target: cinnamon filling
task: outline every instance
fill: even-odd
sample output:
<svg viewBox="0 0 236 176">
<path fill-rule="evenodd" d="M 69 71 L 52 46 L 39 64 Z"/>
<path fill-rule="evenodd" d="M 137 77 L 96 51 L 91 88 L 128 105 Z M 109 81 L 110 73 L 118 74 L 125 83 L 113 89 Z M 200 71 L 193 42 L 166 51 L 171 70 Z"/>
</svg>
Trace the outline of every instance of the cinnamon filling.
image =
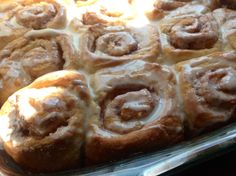
<svg viewBox="0 0 236 176">
<path fill-rule="evenodd" d="M 142 119 L 144 119 L 148 117 L 153 111 L 156 105 L 157 105 L 158 99 L 157 95 L 153 92 L 145 88 L 140 88 L 142 89 L 135 90 L 121 91 L 120 94 L 119 94 L 114 97 L 105 100 L 105 101 L 102 107 L 104 107 L 103 110 L 102 115 L 104 123 L 104 127 L 112 131 L 117 133 L 124 134 L 137 130 L 142 129 L 143 125 Z"/>
<path fill-rule="evenodd" d="M 25 70 L 30 73 L 31 77 L 35 78 L 34 79 L 39 77 L 47 73 L 55 71 L 62 69 L 65 62 L 63 58 L 62 57 L 62 52 L 59 45 L 58 45 L 56 41 L 51 40 L 37 39 L 38 40 L 31 41 L 26 45 L 18 50 L 15 50 L 10 57 L 15 60 L 20 59 L 19 61 L 23 63 L 22 64 Z"/>
<path fill-rule="evenodd" d="M 169 40 L 171 44 L 172 45 L 176 48 L 181 49 L 192 49 L 196 50 L 205 49 L 209 49 L 213 47 L 218 40 L 218 34 L 215 30 L 208 18 L 206 16 L 202 16 L 198 18 L 189 18 L 183 19 L 178 22 L 170 29 L 169 36 Z"/>
<path fill-rule="evenodd" d="M 118 113 L 120 117 L 123 121 L 128 121 L 134 119 L 138 119 L 147 117 L 150 113 L 154 109 L 155 103 L 150 92 L 146 89 L 143 89 L 139 91 L 129 92 L 125 94 L 121 95 L 118 96 L 109 103 L 106 110 L 105 115 L 106 116 L 112 116 L 117 107 L 119 107 Z"/>
<path fill-rule="evenodd" d="M 16 22 L 26 27 L 36 29 L 41 29 L 45 28 L 48 22 L 49 22 L 56 16 L 57 12 L 57 11 L 53 4 L 41 3 L 37 3 L 39 4 L 34 4 L 30 6 L 26 6 L 22 9 L 18 11 L 16 15 Z"/>
<path fill-rule="evenodd" d="M 223 69 L 211 70 L 203 73 L 199 75 L 198 80 L 195 81 L 193 85 L 197 95 L 200 97 L 204 97 L 204 100 L 206 104 L 217 107 L 219 109 L 224 109 L 231 108 L 233 103 L 234 104 L 236 105 L 236 100 L 234 95 L 236 91 L 236 82 L 235 84 L 236 78 L 236 71 L 231 68 L 221 68 Z"/>
<path fill-rule="evenodd" d="M 101 36 L 96 40 L 96 50 L 107 54 L 113 56 L 121 56 L 129 54 L 138 49 L 138 44 L 136 40 L 134 39 L 132 35 L 126 32 L 114 32 L 112 33 L 108 33 Z"/>
<path fill-rule="evenodd" d="M 17 120 L 22 125 L 19 130 L 23 132 L 24 135 L 30 136 L 38 138 L 42 138 L 51 134 L 52 133 L 56 132 L 58 128 L 68 125 L 68 119 L 73 116 L 74 111 L 73 113 L 72 109 L 74 109 L 77 100 L 74 96 L 67 92 L 65 92 L 61 89 L 57 88 L 46 88 L 38 90 L 34 89 L 28 91 L 28 95 L 17 96 L 17 110 L 21 118 Z"/>
</svg>

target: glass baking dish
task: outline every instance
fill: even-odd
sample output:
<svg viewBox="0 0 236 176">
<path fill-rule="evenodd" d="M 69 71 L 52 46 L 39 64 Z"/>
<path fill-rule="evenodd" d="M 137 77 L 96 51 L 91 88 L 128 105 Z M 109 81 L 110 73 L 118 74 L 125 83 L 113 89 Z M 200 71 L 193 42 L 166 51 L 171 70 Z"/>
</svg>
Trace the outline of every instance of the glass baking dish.
<svg viewBox="0 0 236 176">
<path fill-rule="evenodd" d="M 17 166 L 7 155 L 2 149 L 0 155 L 1 155 L 0 160 L 1 167 L 0 169 L 1 175 L 20 176 L 77 176 L 81 175 L 88 176 L 109 175 L 120 176 L 131 176 L 135 175 L 142 176 L 152 176 L 164 174 L 173 174 L 178 172 L 185 168 L 190 166 L 193 164 L 197 164 L 205 160 L 207 160 L 236 149 L 236 123 L 234 123 L 215 131 L 201 136 L 189 141 L 185 141 L 181 143 L 167 149 L 158 151 L 153 153 L 145 154 L 138 154 L 128 159 L 117 162 L 108 163 L 101 166 L 92 167 L 64 172 L 57 173 L 43 174 L 34 174 L 24 171 Z"/>
</svg>

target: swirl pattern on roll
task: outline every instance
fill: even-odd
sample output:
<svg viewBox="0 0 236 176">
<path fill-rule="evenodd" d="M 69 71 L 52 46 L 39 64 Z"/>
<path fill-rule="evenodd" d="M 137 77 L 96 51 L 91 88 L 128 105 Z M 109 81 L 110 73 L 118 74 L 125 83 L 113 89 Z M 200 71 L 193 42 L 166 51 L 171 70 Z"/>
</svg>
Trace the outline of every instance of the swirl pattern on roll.
<svg viewBox="0 0 236 176">
<path fill-rule="evenodd" d="M 176 9 L 180 7 L 182 7 L 186 5 L 188 5 L 186 4 L 192 1 L 187 1 L 189 2 L 182 0 L 184 1 L 179 0 L 181 1 L 175 0 L 156 0 L 153 5 L 154 6 L 154 10 L 153 13 L 157 15 L 156 16 L 160 18 L 161 17 L 162 17 L 167 14 L 167 13 Z"/>
<path fill-rule="evenodd" d="M 4 105 L 0 111 L 1 121 L 1 130 L 0 135 L 4 142 L 4 147 L 8 154 L 18 163 L 22 166 L 33 171 L 48 172 L 60 170 L 79 165 L 81 146 L 84 141 L 85 123 L 87 117 L 89 116 L 91 101 L 87 84 L 84 77 L 79 72 L 73 71 L 59 71 L 42 76 L 27 87 L 13 94 Z"/>
<path fill-rule="evenodd" d="M 3 19 L 9 21 L 13 24 L 11 25 L 19 26 L 19 25 L 24 27 L 27 28 L 38 30 L 38 29 L 53 28 L 57 29 L 64 28 L 67 22 L 66 11 L 65 7 L 64 7 L 56 1 L 54 0 L 28 0 L 26 1 L 22 0 L 18 0 L 15 2 L 10 1 L 5 5 L 5 9 L 9 9 L 5 11 Z M 9 5 L 12 8 L 8 8 Z"/>
<path fill-rule="evenodd" d="M 0 37 L 0 49 L 1 49 L 7 45 L 7 44 L 16 39 L 22 36 L 28 31 L 29 31 L 28 29 L 24 28 L 17 28 L 9 22 L 8 21 L 0 20 L 0 32 L 1 30 Z"/>
<path fill-rule="evenodd" d="M 179 73 L 179 82 L 181 94 L 183 98 L 184 106 L 188 122 L 188 126 L 192 134 L 197 134 L 200 132 L 208 130 L 219 125 L 226 123 L 235 118 L 236 98 L 236 93 L 235 95 L 236 87 L 236 52 L 227 52 L 225 53 L 215 53 L 211 55 L 202 57 L 194 60 L 190 60 L 182 63 L 178 63 L 176 67 Z"/>
<path fill-rule="evenodd" d="M 169 19 L 161 24 L 161 28 L 163 39 L 162 43 L 164 52 L 166 54 L 166 58 L 170 58 L 174 63 L 183 60 L 208 54 L 217 51 L 221 50 L 221 42 L 217 23 L 211 13 L 200 15 L 189 15 L 182 17 Z"/>
<path fill-rule="evenodd" d="M 0 89 L 2 93 L 0 95 L 0 104 L 2 105 L 7 98 L 13 93 L 21 88 L 25 87 L 29 84 L 35 79 L 47 73 L 63 69 L 71 69 L 76 66 L 76 52 L 74 49 L 69 36 L 65 34 L 55 33 L 49 30 L 44 31 L 33 31 L 29 32 L 23 37 L 17 39 L 13 41 L 3 48 L 0 52 L 0 70 L 1 80 L 0 78 L 1 85 Z"/>
<path fill-rule="evenodd" d="M 150 9 L 152 10 L 148 10 L 146 14 L 149 19 L 152 20 L 156 20 L 162 18 L 166 16 L 176 17 L 177 16 L 189 14 L 202 14 L 212 10 L 218 7 L 219 5 L 220 4 L 216 1 L 218 0 L 211 0 L 207 1 L 203 0 L 160 0 L 154 0 L 153 4 L 153 8 Z"/>
<path fill-rule="evenodd" d="M 96 25 L 91 27 L 81 36 L 80 43 L 80 55 L 81 63 L 87 70 L 92 71 L 102 68 L 107 67 L 113 66 L 133 60 L 137 60 L 156 61 L 160 51 L 159 35 L 155 28 L 151 26 L 146 26 L 139 29 L 137 28 L 117 26 L 109 27 L 104 26 L 100 25 Z"/>
<path fill-rule="evenodd" d="M 145 14 L 149 19 L 150 20 L 156 20 L 162 18 L 166 15 L 172 10 L 176 9 L 185 5 L 186 5 L 186 2 L 171 0 L 153 0 L 148 2 L 152 4 L 147 4 L 150 6 L 146 9 L 145 10 Z M 139 6 L 141 6 L 143 2 L 141 1 Z"/>
<path fill-rule="evenodd" d="M 58 171 L 81 172 L 82 167 L 125 159 L 139 153 L 143 155 L 151 151 L 157 151 L 193 137 L 235 121 L 236 111 L 235 81 L 236 77 L 236 15 L 235 0 L 86 0 L 0 0 L 0 142 L 4 142 L 4 147 L 0 148 L 0 171 L 7 170 L 6 175 L 16 175 L 11 172 L 22 170 L 25 174 L 37 172 L 43 173 Z"/>
<path fill-rule="evenodd" d="M 93 87 L 96 95 L 96 100 L 101 107 L 100 116 L 91 120 L 90 127 L 90 131 L 88 132 L 86 148 L 86 158 L 92 163 L 107 161 L 123 157 L 132 153 L 146 151 L 160 148 L 160 147 L 172 144 L 182 139 L 183 130 L 182 117 L 178 110 L 178 100 L 176 96 L 175 84 L 176 84 L 174 75 L 169 69 L 164 68 L 157 64 L 147 63 L 143 61 L 133 61 L 122 66 L 101 70 L 95 74 L 91 81 Z"/>
</svg>

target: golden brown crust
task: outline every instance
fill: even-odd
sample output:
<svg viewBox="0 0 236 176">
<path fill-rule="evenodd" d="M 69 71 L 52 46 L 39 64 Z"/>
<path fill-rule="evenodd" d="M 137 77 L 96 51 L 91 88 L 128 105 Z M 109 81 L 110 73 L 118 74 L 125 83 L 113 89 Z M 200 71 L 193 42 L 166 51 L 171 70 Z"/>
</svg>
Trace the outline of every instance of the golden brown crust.
<svg viewBox="0 0 236 176">
<path fill-rule="evenodd" d="M 221 38 L 217 23 L 211 13 L 206 14 L 198 15 L 190 15 L 167 19 L 161 24 L 161 32 L 162 46 L 165 59 L 169 60 L 172 63 L 174 63 L 192 58 L 201 56 L 209 54 L 221 50 Z"/>
<path fill-rule="evenodd" d="M 182 120 L 181 115 L 178 110 L 178 102 L 175 91 L 175 79 L 173 74 L 169 69 L 161 67 L 160 65 L 148 63 L 141 61 L 134 61 L 125 65 L 103 70 L 95 74 L 91 81 L 96 95 L 96 99 L 101 108 L 100 116 L 98 116 L 90 121 L 90 126 L 87 137 L 86 150 L 86 158 L 88 163 L 97 163 L 121 158 L 133 153 L 147 151 L 169 145 L 181 140 L 183 136 Z"/>
<path fill-rule="evenodd" d="M 236 77 L 236 52 L 229 52 L 227 53 L 217 53 L 207 56 L 177 64 L 176 68 L 177 68 L 179 75 L 179 83 L 181 94 L 183 98 L 184 105 L 184 109 L 186 113 L 188 124 L 191 134 L 198 134 L 199 132 L 206 131 L 215 126 L 226 123 L 235 118 L 236 98 L 235 93 L 236 87 L 235 83 Z"/>
<path fill-rule="evenodd" d="M 33 31 L 29 32 L 23 37 L 19 38 L 15 40 L 10 43 L 0 51 L 0 70 L 1 80 L 0 78 L 1 85 L 0 104 L 2 105 L 9 96 L 16 91 L 32 82 L 35 79 L 47 73 L 63 69 L 69 69 L 76 68 L 76 52 L 72 46 L 70 37 L 68 35 L 48 30 L 42 31 Z"/>
<path fill-rule="evenodd" d="M 92 72 L 105 67 L 109 67 L 124 63 L 129 61 L 136 60 L 156 61 L 160 51 L 159 35 L 155 28 L 151 26 L 145 26 L 139 29 L 137 28 L 117 26 L 109 27 L 104 26 L 100 25 L 96 25 L 91 27 L 81 36 L 80 43 L 80 54 L 81 64 L 88 70 Z"/>
<path fill-rule="evenodd" d="M 33 171 L 48 172 L 60 170 L 79 165 L 81 150 L 81 146 L 84 141 L 85 124 L 86 120 L 90 113 L 89 107 L 91 103 L 88 87 L 84 77 L 79 72 L 73 71 L 60 71 L 45 75 L 35 81 L 27 87 L 17 92 L 9 98 L 0 111 L 1 121 L 1 137 L 4 142 L 4 147 L 8 154 L 20 165 Z"/>
</svg>

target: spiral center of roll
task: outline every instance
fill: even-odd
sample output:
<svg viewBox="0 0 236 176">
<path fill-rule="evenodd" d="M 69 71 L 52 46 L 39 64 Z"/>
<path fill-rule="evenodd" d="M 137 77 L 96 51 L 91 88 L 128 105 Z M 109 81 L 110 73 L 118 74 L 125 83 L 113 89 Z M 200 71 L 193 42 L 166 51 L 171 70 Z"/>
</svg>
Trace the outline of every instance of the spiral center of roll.
<svg viewBox="0 0 236 176">
<path fill-rule="evenodd" d="M 36 39 L 38 40 L 31 41 L 24 46 L 19 51 L 17 50 L 13 53 L 11 57 L 15 59 L 15 60 L 20 58 L 20 60 L 22 64 L 25 69 L 34 79 L 39 77 L 47 73 L 59 70 L 63 67 L 65 61 L 63 60 L 62 55 L 60 52 L 61 50 L 56 42 L 52 40 L 53 41 L 41 39 Z"/>
<path fill-rule="evenodd" d="M 231 68 L 228 68 L 224 69 L 219 69 L 215 71 L 211 71 L 209 74 L 209 82 L 213 85 L 218 85 L 217 88 L 219 90 L 223 91 L 227 93 L 233 94 L 236 93 L 236 71 Z"/>
<path fill-rule="evenodd" d="M 41 29 L 45 28 L 47 23 L 51 21 L 56 15 L 57 11 L 54 5 L 45 3 L 41 2 L 43 3 L 34 4 L 30 6 L 26 6 L 17 12 L 16 17 L 16 22 L 26 27 L 36 29 Z"/>
<path fill-rule="evenodd" d="M 210 70 L 204 73 L 200 74 L 199 75 L 199 81 L 196 81 L 195 86 L 196 92 L 198 96 L 204 97 L 205 102 L 208 104 L 215 106 L 219 108 L 223 108 L 232 107 L 232 103 L 236 105 L 236 97 L 234 96 L 236 92 L 236 72 L 234 69 L 230 68 L 224 68 L 222 69 Z"/>
<path fill-rule="evenodd" d="M 23 126 L 23 130 L 27 131 L 27 135 L 38 137 L 43 137 L 55 132 L 59 128 L 65 126 L 68 124 L 67 120 L 73 115 L 73 111 L 71 111 L 76 104 L 77 98 L 69 93 L 59 88 L 55 88 L 47 88 L 36 90 L 38 89 L 30 89 L 24 92 L 19 96 L 17 97 L 18 105 L 18 112 L 21 118 L 22 118 L 21 123 Z"/>
<path fill-rule="evenodd" d="M 114 104 L 118 104 L 122 102 L 123 104 L 120 108 L 120 112 L 119 114 L 122 120 L 127 121 L 134 119 L 138 119 L 147 117 L 152 111 L 154 108 L 154 103 L 152 97 L 152 96 L 149 91 L 144 89 L 144 90 L 139 91 L 137 92 L 133 92 L 127 93 L 123 95 L 117 96 L 113 101 Z"/>
<path fill-rule="evenodd" d="M 170 42 L 175 48 L 182 49 L 192 49 L 196 50 L 205 49 L 209 49 L 213 47 L 214 45 L 218 40 L 218 33 L 217 33 L 215 28 L 211 25 L 211 20 L 206 17 L 208 16 L 201 16 L 197 18 L 190 18 L 182 19 L 171 28 L 169 38 Z"/>
<path fill-rule="evenodd" d="M 96 41 L 96 50 L 112 56 L 121 56 L 129 54 L 138 49 L 138 42 L 134 39 L 132 35 L 126 32 L 114 32 L 112 33 L 107 33 L 99 37 Z"/>
<path fill-rule="evenodd" d="M 144 89 L 137 91 L 133 91 L 120 95 L 117 96 L 112 100 L 107 103 L 106 108 L 104 114 L 104 124 L 107 129 L 120 133 L 127 133 L 142 128 L 143 124 L 140 120 L 146 118 L 154 110 L 156 104 L 156 100 L 155 99 L 150 91 L 146 89 Z"/>
</svg>

